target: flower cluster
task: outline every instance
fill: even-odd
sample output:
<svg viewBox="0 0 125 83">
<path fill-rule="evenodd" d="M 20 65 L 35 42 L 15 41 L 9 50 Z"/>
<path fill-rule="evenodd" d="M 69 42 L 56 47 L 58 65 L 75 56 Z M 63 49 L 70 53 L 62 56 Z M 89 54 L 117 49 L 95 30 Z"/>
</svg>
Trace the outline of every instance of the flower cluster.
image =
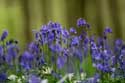
<svg viewBox="0 0 125 83">
<path fill-rule="evenodd" d="M 92 38 L 90 40 L 90 47 L 91 53 L 93 64 L 93 65 L 96 69 L 97 70 L 96 73 L 97 71 L 100 75 L 100 79 L 105 79 L 110 79 L 110 82 L 113 78 L 113 80 L 115 79 L 119 79 L 121 80 L 122 78 L 122 81 L 125 77 L 124 70 L 125 66 L 124 65 L 125 61 L 124 57 L 125 53 L 124 54 L 125 50 L 125 46 L 124 42 L 120 39 L 116 39 L 113 43 L 108 39 L 108 34 L 111 34 L 112 33 L 112 29 L 108 27 L 106 27 L 104 31 L 104 33 L 102 37 Z M 103 83 L 103 80 L 102 81 L 102 83 Z"/>
<path fill-rule="evenodd" d="M 93 35 L 89 35 L 89 32 L 91 29 L 90 25 L 84 19 L 80 18 L 77 21 L 76 25 L 77 28 L 72 27 L 69 29 L 65 28 L 60 24 L 58 22 L 54 22 L 50 21 L 49 23 L 42 26 L 39 31 L 33 30 L 34 36 L 34 40 L 29 43 L 27 48 L 22 54 L 18 45 L 18 41 L 13 39 L 7 41 L 8 31 L 6 30 L 1 34 L 0 39 L 0 82 L 4 83 L 8 82 L 19 83 L 34 83 L 49 82 L 53 83 L 57 82 L 60 83 L 68 83 L 72 81 L 80 83 L 97 83 L 101 82 L 103 83 L 105 79 L 109 79 L 107 82 L 110 82 L 115 79 L 118 78 L 120 79 L 125 77 L 125 46 L 124 42 L 120 39 L 115 40 L 113 45 L 111 45 L 111 41 L 108 39 L 108 35 L 112 34 L 112 29 L 108 27 L 105 28 L 103 33 L 101 37 L 97 37 Z M 88 62 L 92 62 L 91 68 L 93 68 L 94 72 L 93 77 L 89 77 L 87 71 L 86 73 L 84 69 L 84 65 Z M 91 59 L 91 61 L 89 61 L 85 62 L 87 58 Z M 79 30 L 80 28 L 80 32 L 76 32 Z"/>
</svg>

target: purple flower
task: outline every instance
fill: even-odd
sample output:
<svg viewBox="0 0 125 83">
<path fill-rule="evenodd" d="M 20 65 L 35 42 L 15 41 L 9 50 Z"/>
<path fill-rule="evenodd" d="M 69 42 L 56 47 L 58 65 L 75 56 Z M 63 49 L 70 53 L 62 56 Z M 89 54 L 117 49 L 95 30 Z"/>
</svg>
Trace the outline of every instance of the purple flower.
<svg viewBox="0 0 125 83">
<path fill-rule="evenodd" d="M 101 60 L 102 58 L 100 53 L 99 53 L 97 54 L 96 54 L 95 58 L 94 56 L 95 60 Z"/>
<path fill-rule="evenodd" d="M 97 64 L 96 67 L 97 69 L 103 71 L 104 68 L 102 64 Z"/>
<path fill-rule="evenodd" d="M 100 83 L 100 76 L 101 78 L 100 74 L 96 73 L 93 77 L 89 78 L 86 80 L 81 83 Z"/>
<path fill-rule="evenodd" d="M 120 49 L 125 49 L 125 44 L 121 46 L 123 47 Z"/>
<path fill-rule="evenodd" d="M 49 32 L 48 35 L 48 41 L 49 43 L 53 42 L 55 38 L 55 34 L 51 32 Z"/>
<path fill-rule="evenodd" d="M 90 38 L 86 37 L 83 42 L 84 42 L 84 45 L 89 43 L 89 39 Z"/>
<path fill-rule="evenodd" d="M 8 31 L 6 29 L 2 34 L 0 40 L 3 41 L 8 35 Z"/>
<path fill-rule="evenodd" d="M 0 82 L 3 82 L 1 83 L 5 82 L 6 79 L 7 81 L 7 75 L 4 73 L 0 73 Z"/>
<path fill-rule="evenodd" d="M 7 53 L 11 56 L 15 58 L 17 56 L 19 49 L 19 47 L 15 45 L 11 44 L 13 45 L 9 45 L 7 49 Z"/>
<path fill-rule="evenodd" d="M 20 63 L 22 67 L 28 70 L 32 67 L 32 64 L 34 57 L 30 52 L 26 51 L 25 51 L 23 55 L 21 57 L 21 62 Z"/>
<path fill-rule="evenodd" d="M 123 44 L 119 57 L 119 62 L 123 64 L 124 62 L 125 64 L 125 48 Z M 122 64 L 121 66 L 123 66 Z"/>
<path fill-rule="evenodd" d="M 125 55 L 125 49 L 122 49 L 121 51 L 121 55 Z"/>
<path fill-rule="evenodd" d="M 123 42 L 121 39 L 117 39 L 115 42 L 115 45 L 118 46 L 122 46 Z"/>
<path fill-rule="evenodd" d="M 114 47 L 114 52 L 117 57 L 119 56 L 122 48 L 123 42 L 121 39 L 117 39 L 115 42 Z"/>
<path fill-rule="evenodd" d="M 55 29 L 61 29 L 62 28 L 60 24 L 59 23 L 55 23 L 51 21 L 48 23 L 48 25 L 49 27 Z"/>
<path fill-rule="evenodd" d="M 8 45 L 7 49 L 7 53 L 5 59 L 6 57 L 6 61 L 7 63 L 12 65 L 12 63 L 18 54 L 19 50 L 19 49 L 16 45 L 12 44 L 11 44 L 9 45 Z"/>
<path fill-rule="evenodd" d="M 41 65 L 45 64 L 45 61 L 44 56 L 41 56 L 39 60 L 39 64 Z"/>
<path fill-rule="evenodd" d="M 46 33 L 48 30 L 48 26 L 46 25 L 42 25 L 41 29 L 40 30 L 41 33 Z"/>
<path fill-rule="evenodd" d="M 70 33 L 72 33 L 76 34 L 77 33 L 75 29 L 73 27 L 71 28 L 70 29 Z"/>
<path fill-rule="evenodd" d="M 79 50 L 81 49 L 75 49 L 74 55 L 78 58 L 81 63 L 83 59 L 82 52 Z"/>
<path fill-rule="evenodd" d="M 35 34 L 35 38 L 38 40 L 40 36 L 39 32 L 36 32 Z"/>
<path fill-rule="evenodd" d="M 14 59 L 11 55 L 7 54 L 5 58 L 7 63 L 10 65 L 13 65 Z"/>
<path fill-rule="evenodd" d="M 116 56 L 112 56 L 111 59 L 111 63 L 113 66 L 117 64 L 117 60 Z"/>
<path fill-rule="evenodd" d="M 80 18 L 77 20 L 77 25 L 78 27 L 85 26 L 86 25 L 86 21 L 84 19 Z"/>
<path fill-rule="evenodd" d="M 0 46 L 0 56 L 3 56 L 4 52 L 3 48 L 4 47 Z"/>
<path fill-rule="evenodd" d="M 58 70 L 59 69 L 63 68 L 64 64 L 65 64 L 66 60 L 64 56 L 58 56 L 57 63 Z"/>
<path fill-rule="evenodd" d="M 29 79 L 28 83 L 41 83 L 41 79 L 35 75 L 31 75 L 29 78 Z"/>
<path fill-rule="evenodd" d="M 33 53 L 38 54 L 40 50 L 39 49 L 38 43 L 37 45 L 35 42 L 32 42 L 29 44 L 29 48 L 28 48 L 31 53 Z"/>
<path fill-rule="evenodd" d="M 97 40 L 98 47 L 99 46 L 103 46 L 104 44 L 103 38 L 99 37 Z"/>
<path fill-rule="evenodd" d="M 63 54 L 64 56 L 68 56 L 69 52 L 69 49 L 65 48 L 63 50 Z"/>
<path fill-rule="evenodd" d="M 63 51 L 63 49 L 60 44 L 56 44 L 54 45 L 50 45 L 49 47 L 52 52 L 58 52 L 58 53 Z"/>
<path fill-rule="evenodd" d="M 91 83 L 99 83 L 100 77 L 100 76 L 97 72 L 94 76 L 93 82 Z"/>
<path fill-rule="evenodd" d="M 71 44 L 72 46 L 77 45 L 79 45 L 79 38 L 78 37 L 74 37 L 73 39 L 72 37 Z"/>
<path fill-rule="evenodd" d="M 88 54 L 89 50 L 89 49 L 88 45 L 83 45 L 83 50 L 85 58 Z"/>
<path fill-rule="evenodd" d="M 69 33 L 68 30 L 64 29 L 62 31 L 62 35 L 64 38 L 68 38 L 69 37 Z"/>
<path fill-rule="evenodd" d="M 112 29 L 110 27 L 106 27 L 104 31 L 104 35 L 107 35 L 108 33 L 112 33 Z"/>
<path fill-rule="evenodd" d="M 95 36 L 93 35 L 89 38 L 90 42 L 91 43 L 95 41 Z"/>
</svg>

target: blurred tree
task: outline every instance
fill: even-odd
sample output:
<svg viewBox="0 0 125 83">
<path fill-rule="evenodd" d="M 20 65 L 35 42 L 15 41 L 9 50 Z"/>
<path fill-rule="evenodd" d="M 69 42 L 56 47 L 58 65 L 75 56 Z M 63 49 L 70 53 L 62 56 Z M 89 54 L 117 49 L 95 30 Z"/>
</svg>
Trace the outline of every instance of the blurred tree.
<svg viewBox="0 0 125 83">
<path fill-rule="evenodd" d="M 112 34 L 113 38 L 120 38 L 118 37 L 125 39 L 124 33 L 125 27 L 125 22 L 124 24 L 125 18 L 125 0 L 0 0 L 0 34 L 4 28 L 8 29 L 10 33 L 10 38 L 14 37 L 18 39 L 22 43 L 19 45 L 23 46 L 25 45 L 24 42 L 30 42 L 31 39 L 32 41 L 32 29 L 38 29 L 40 28 L 42 24 L 44 24 L 51 20 L 56 22 L 60 22 L 65 27 L 76 27 L 76 20 L 81 17 L 86 19 L 90 24 L 93 27 L 91 33 L 94 33 L 98 35 L 101 35 L 103 30 L 106 26 L 108 26 L 112 28 L 114 33 Z"/>
</svg>

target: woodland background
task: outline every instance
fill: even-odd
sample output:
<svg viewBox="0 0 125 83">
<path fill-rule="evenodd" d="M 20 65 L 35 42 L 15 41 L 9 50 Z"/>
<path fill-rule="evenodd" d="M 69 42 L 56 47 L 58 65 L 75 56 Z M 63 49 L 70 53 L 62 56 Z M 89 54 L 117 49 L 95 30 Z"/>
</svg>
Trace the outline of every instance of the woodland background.
<svg viewBox="0 0 125 83">
<path fill-rule="evenodd" d="M 20 41 L 20 45 L 23 47 L 33 39 L 32 30 L 34 29 L 38 29 L 44 24 L 48 23 L 48 21 L 60 22 L 63 26 L 68 28 L 74 26 L 75 28 L 76 24 L 76 20 L 81 17 L 85 19 L 92 27 L 91 32 L 98 35 L 101 35 L 104 28 L 107 26 L 111 27 L 113 30 L 112 38 L 114 39 L 117 38 L 122 38 L 124 41 L 125 39 L 125 0 L 0 0 L 0 34 L 2 34 L 2 32 L 4 29 L 8 29 L 9 33 L 9 38 L 14 38 L 19 40 Z"/>
</svg>

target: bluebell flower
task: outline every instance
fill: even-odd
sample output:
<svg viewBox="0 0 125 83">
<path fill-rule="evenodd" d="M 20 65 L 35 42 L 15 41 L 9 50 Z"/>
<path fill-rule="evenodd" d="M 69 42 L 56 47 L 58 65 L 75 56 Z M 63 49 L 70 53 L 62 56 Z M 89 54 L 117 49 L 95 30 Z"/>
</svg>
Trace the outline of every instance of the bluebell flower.
<svg viewBox="0 0 125 83">
<path fill-rule="evenodd" d="M 39 60 L 39 64 L 42 65 L 46 63 L 44 57 L 45 56 L 41 56 Z"/>
<path fill-rule="evenodd" d="M 55 23 L 51 21 L 48 23 L 48 26 L 53 29 L 61 29 L 62 28 L 60 24 L 56 22 Z"/>
<path fill-rule="evenodd" d="M 56 22 L 54 23 L 55 27 L 54 25 L 55 28 L 60 28 L 61 30 L 62 27 L 60 23 Z"/>
<path fill-rule="evenodd" d="M 2 34 L 0 40 L 3 41 L 8 35 L 8 31 L 6 29 Z"/>
<path fill-rule="evenodd" d="M 112 56 L 111 58 L 111 62 L 112 66 L 116 65 L 117 64 L 117 60 L 116 56 Z"/>
<path fill-rule="evenodd" d="M 63 49 L 60 44 L 56 44 L 54 45 L 50 45 L 49 47 L 52 52 L 58 52 L 58 53 L 63 51 Z"/>
<path fill-rule="evenodd" d="M 75 49 L 74 53 L 74 57 L 75 55 L 81 63 L 83 59 L 83 57 L 82 53 L 80 49 Z"/>
<path fill-rule="evenodd" d="M 35 33 L 35 38 L 38 40 L 40 36 L 40 33 L 38 32 Z"/>
<path fill-rule="evenodd" d="M 100 81 L 101 75 L 97 73 L 92 77 L 90 78 L 86 78 L 88 79 L 82 82 L 83 83 L 100 83 Z"/>
<path fill-rule="evenodd" d="M 48 26 L 46 25 L 42 25 L 41 29 L 40 30 L 41 33 L 45 33 L 48 32 Z"/>
<path fill-rule="evenodd" d="M 84 35 L 82 33 L 79 37 L 79 40 L 83 40 L 84 39 Z"/>
<path fill-rule="evenodd" d="M 41 66 L 46 64 L 45 57 L 44 53 L 43 55 L 44 52 L 43 52 L 41 53 L 40 53 L 36 55 L 34 55 L 34 61 L 35 67 L 39 67 L 37 68 L 41 67 Z"/>
<path fill-rule="evenodd" d="M 125 49 L 121 49 L 121 55 L 125 55 Z"/>
<path fill-rule="evenodd" d="M 96 66 L 97 69 L 103 71 L 104 67 L 103 65 L 98 63 Z"/>
<path fill-rule="evenodd" d="M 6 73 L 0 73 L 0 82 L 5 82 L 7 80 L 7 76 Z"/>
<path fill-rule="evenodd" d="M 75 45 L 79 45 L 79 38 L 77 37 L 73 37 L 71 41 L 71 45 L 74 46 Z"/>
<path fill-rule="evenodd" d="M 99 61 L 100 60 L 101 62 L 102 56 L 101 58 L 101 53 L 97 53 L 94 58 L 94 59 Z"/>
<path fill-rule="evenodd" d="M 62 31 L 62 36 L 66 38 L 69 38 L 69 34 L 68 30 L 64 29 Z"/>
<path fill-rule="evenodd" d="M 28 48 L 30 52 L 34 54 L 38 54 L 40 52 L 39 47 L 39 45 L 37 43 L 33 42 L 32 41 L 29 45 L 29 48 Z"/>
<path fill-rule="evenodd" d="M 80 40 L 84 40 L 86 38 L 87 34 L 88 33 L 83 30 L 79 37 Z"/>
<path fill-rule="evenodd" d="M 101 78 L 100 74 L 96 73 L 94 76 L 94 78 L 92 83 L 99 83 L 100 81 L 100 76 Z"/>
<path fill-rule="evenodd" d="M 83 40 L 84 44 L 84 45 L 89 43 L 89 38 L 87 37 Z"/>
<path fill-rule="evenodd" d="M 2 46 L 0 46 L 0 56 L 3 56 L 4 52 L 4 50 Z"/>
<path fill-rule="evenodd" d="M 99 56 L 100 54 L 100 53 L 97 48 L 97 46 L 93 45 L 91 48 L 91 55 L 93 60 L 96 61 L 94 60 L 98 59 L 100 58 L 96 58 L 101 56 Z"/>
<path fill-rule="evenodd" d="M 117 39 L 116 41 L 115 39 L 114 50 L 115 57 L 114 60 L 116 64 L 119 60 L 119 56 L 121 55 L 121 50 L 123 43 L 124 42 L 120 39 Z"/>
<path fill-rule="evenodd" d="M 88 45 L 83 45 L 83 52 L 85 53 L 83 53 L 85 57 L 87 56 L 89 52 L 89 48 Z"/>
<path fill-rule="evenodd" d="M 118 46 L 122 46 L 123 42 L 121 39 L 117 39 L 115 42 L 115 45 Z"/>
<path fill-rule="evenodd" d="M 5 58 L 7 63 L 11 65 L 12 65 L 13 61 L 14 61 L 18 54 L 19 50 L 18 46 L 14 45 L 15 44 L 11 44 L 7 46 L 7 53 Z"/>
<path fill-rule="evenodd" d="M 64 56 L 58 56 L 57 63 L 58 70 L 59 69 L 63 68 L 63 67 L 66 62 L 66 60 Z"/>
<path fill-rule="evenodd" d="M 92 37 L 91 35 L 89 39 L 91 44 L 92 43 L 95 41 L 95 36 L 93 34 Z"/>
<path fill-rule="evenodd" d="M 84 19 L 80 18 L 77 20 L 77 25 L 78 27 L 85 26 L 86 25 L 86 21 Z"/>
<path fill-rule="evenodd" d="M 112 33 L 112 29 L 110 27 L 106 27 L 104 30 L 104 35 L 107 35 L 108 33 Z"/>
<path fill-rule="evenodd" d="M 63 50 L 63 54 L 64 56 L 68 56 L 69 52 L 69 49 L 65 48 Z"/>
<path fill-rule="evenodd" d="M 113 60 L 112 57 L 112 50 L 111 52 L 110 48 L 101 48 L 99 47 L 104 47 L 105 45 L 105 43 L 103 43 L 103 39 L 102 38 L 100 39 L 99 37 L 97 44 L 98 42 L 98 47 L 94 41 L 91 41 L 91 53 L 93 61 L 96 65 L 95 67 L 98 68 L 96 69 L 102 72 L 107 72 L 105 73 L 110 72 L 111 72 L 111 64 L 112 66 L 111 60 Z"/>
<path fill-rule="evenodd" d="M 55 40 L 55 36 L 54 33 L 50 32 L 49 32 L 47 36 L 48 36 L 48 42 L 50 43 L 54 41 Z"/>
<path fill-rule="evenodd" d="M 70 27 L 70 33 L 72 33 L 76 34 L 77 33 L 76 29 L 72 27 L 71 29 Z"/>
<path fill-rule="evenodd" d="M 125 48 L 125 44 L 123 44 L 121 49 L 124 50 Z"/>
<path fill-rule="evenodd" d="M 98 48 L 95 42 L 91 42 L 91 48 L 92 52 L 93 50 L 97 50 Z"/>
<path fill-rule="evenodd" d="M 103 46 L 104 44 L 103 38 L 99 37 L 97 40 L 98 47 L 99 46 Z"/>
<path fill-rule="evenodd" d="M 48 23 L 48 32 L 51 32 L 55 34 L 55 36 L 56 36 L 60 35 L 61 29 L 62 31 L 62 26 L 58 23 L 57 22 L 55 23 L 51 21 Z"/>
<path fill-rule="evenodd" d="M 41 83 L 41 79 L 35 75 L 30 75 L 28 83 Z"/>
<path fill-rule="evenodd" d="M 90 28 L 90 25 L 84 19 L 80 18 L 77 21 L 77 26 L 80 27 L 86 27 L 86 29 L 82 30 L 82 33 L 77 36 L 76 37 L 77 32 L 75 28 L 71 27 L 69 31 L 68 30 L 68 29 L 62 27 L 62 25 L 56 22 L 52 22 L 52 21 L 47 24 L 42 26 L 40 30 L 41 31 L 35 32 L 35 40 L 29 44 L 29 46 L 27 50 L 25 50 L 23 54 L 18 59 L 19 49 L 17 45 L 17 41 L 12 39 L 8 41 L 5 41 L 4 46 L 2 42 L 0 44 L 0 70 L 3 71 L 7 71 L 9 70 L 3 70 L 6 69 L 6 64 L 10 67 L 14 63 L 19 60 L 20 67 L 25 69 L 28 70 L 33 69 L 34 74 L 34 69 L 41 69 L 41 66 L 50 66 L 51 68 L 51 64 L 50 64 L 46 63 L 46 60 L 50 63 L 52 62 L 52 64 L 56 65 L 57 68 L 60 71 L 64 68 L 66 72 L 74 73 L 76 68 L 75 64 L 77 59 L 79 60 L 78 63 L 79 65 L 78 71 L 81 72 L 82 64 L 79 63 L 83 61 L 84 55 L 86 56 L 88 54 L 90 49 L 90 54 L 92 59 L 93 65 L 99 73 L 111 73 L 108 75 L 112 75 L 120 72 L 121 76 L 125 77 L 125 75 L 122 74 L 125 73 L 125 47 L 124 43 L 121 39 L 117 39 L 113 44 L 114 44 L 113 48 L 109 43 L 110 43 L 107 38 L 109 33 L 112 33 L 112 29 L 110 27 L 106 27 L 104 30 L 103 37 L 101 37 L 97 38 L 93 35 L 89 37 L 86 31 L 86 30 Z M 29 76 L 29 79 L 27 79 L 27 82 L 32 83 L 40 83 L 41 81 L 40 77 L 36 75 L 31 75 L 27 73 L 27 76 Z M 100 74 L 95 74 L 90 81 L 86 82 L 93 83 L 98 83 L 100 78 Z M 59 71 L 57 70 L 55 73 L 52 69 L 51 74 L 54 78 L 59 79 L 63 77 L 57 73 Z M 7 78 L 7 77 L 6 73 L 0 73 L 0 83 L 3 83 Z M 8 35 L 8 32 L 5 30 L 0 37 L 0 41 L 4 41 Z M 46 56 L 42 54 L 51 55 L 50 57 Z M 18 64 L 14 64 L 15 67 Z M 37 74 L 38 72 L 39 71 L 35 71 Z M 51 60 L 53 61 L 49 61 L 50 60 Z"/>
<path fill-rule="evenodd" d="M 8 46 L 7 49 L 7 53 L 11 56 L 15 58 L 17 55 L 19 51 L 19 47 L 15 45 L 12 44 Z"/>
<path fill-rule="evenodd" d="M 30 53 L 31 52 L 25 51 L 21 57 L 20 63 L 23 68 L 28 70 L 32 68 L 32 63 L 34 59 L 34 56 Z"/>
<path fill-rule="evenodd" d="M 46 43 L 45 40 L 46 42 L 48 30 L 48 26 L 47 25 L 43 25 L 42 28 L 41 28 L 39 33 L 40 39 L 43 43 Z"/>
<path fill-rule="evenodd" d="M 40 36 L 41 40 L 40 38 L 41 44 L 45 44 L 50 43 L 48 44 L 52 43 L 55 39 L 60 39 L 62 32 L 62 26 L 58 23 L 50 22 L 46 25 L 42 26 L 41 30 L 40 31 L 41 35 Z M 66 36 L 67 38 L 67 35 L 66 30 L 64 33 Z"/>
<path fill-rule="evenodd" d="M 58 28 L 56 24 L 54 22 L 50 21 L 49 21 L 47 25 L 51 28 Z"/>
<path fill-rule="evenodd" d="M 123 45 L 119 56 L 119 61 L 121 69 L 124 70 L 125 68 L 125 45 Z"/>
</svg>

